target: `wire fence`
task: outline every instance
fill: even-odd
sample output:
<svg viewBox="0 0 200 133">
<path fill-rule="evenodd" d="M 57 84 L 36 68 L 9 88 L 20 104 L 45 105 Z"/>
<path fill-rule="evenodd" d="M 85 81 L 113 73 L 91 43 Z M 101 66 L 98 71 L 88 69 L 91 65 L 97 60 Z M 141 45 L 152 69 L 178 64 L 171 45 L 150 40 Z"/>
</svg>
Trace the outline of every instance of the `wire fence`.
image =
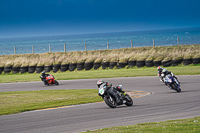
<svg viewBox="0 0 200 133">
<path fill-rule="evenodd" d="M 43 45 L 35 45 L 37 46 L 31 45 L 22 46 L 16 47 L 15 45 L 12 49 L 11 47 L 7 48 L 6 49 L 5 54 L 6 52 L 10 53 L 11 54 L 28 54 L 43 53 L 50 52 L 48 53 L 55 52 L 62 52 L 79 51 L 97 50 L 107 49 L 106 50 L 112 49 L 125 48 L 129 48 L 138 47 L 141 45 L 134 45 L 133 39 L 132 41 L 131 39 L 129 44 L 127 43 L 120 46 L 120 44 L 111 44 L 111 46 L 109 41 L 108 41 L 102 45 L 95 45 L 95 49 L 90 43 L 89 46 L 86 42 L 81 44 L 73 45 L 67 45 L 66 43 L 57 45 L 59 44 L 53 45 L 55 44 Z M 153 37 L 152 39 L 152 43 L 148 42 L 148 45 L 142 45 L 145 46 L 154 46 L 152 47 L 158 46 L 162 46 L 160 45 L 156 45 L 155 39 Z M 177 40 L 173 42 L 174 44 L 172 45 L 180 45 L 179 41 L 179 37 L 177 37 Z M 8 51 L 13 51 L 13 53 L 12 52 L 8 52 Z"/>
</svg>

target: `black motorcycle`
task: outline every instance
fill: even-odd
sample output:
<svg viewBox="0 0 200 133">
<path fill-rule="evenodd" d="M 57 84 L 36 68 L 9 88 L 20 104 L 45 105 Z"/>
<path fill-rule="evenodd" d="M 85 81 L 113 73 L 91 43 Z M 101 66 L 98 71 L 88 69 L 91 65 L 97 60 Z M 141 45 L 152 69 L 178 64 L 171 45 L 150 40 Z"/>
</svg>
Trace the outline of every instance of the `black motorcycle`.
<svg viewBox="0 0 200 133">
<path fill-rule="evenodd" d="M 124 104 L 128 106 L 132 106 L 133 105 L 133 101 L 131 97 L 125 92 L 124 91 L 120 92 L 116 90 L 112 87 L 109 87 L 109 88 L 105 86 L 100 86 L 98 93 L 100 97 L 101 96 L 102 97 L 107 105 L 112 108 L 116 108 L 116 106 Z M 112 93 L 109 92 L 112 91 L 117 94 L 119 98 L 120 96 L 121 102 L 117 104 L 116 99 L 112 94 Z M 119 86 L 122 87 L 122 85 Z"/>
</svg>

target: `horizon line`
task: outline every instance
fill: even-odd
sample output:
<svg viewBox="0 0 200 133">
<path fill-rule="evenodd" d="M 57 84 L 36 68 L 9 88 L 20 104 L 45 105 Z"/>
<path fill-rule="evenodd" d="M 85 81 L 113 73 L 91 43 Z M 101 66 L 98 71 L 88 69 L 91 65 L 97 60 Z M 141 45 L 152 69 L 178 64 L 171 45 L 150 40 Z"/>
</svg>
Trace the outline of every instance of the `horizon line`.
<svg viewBox="0 0 200 133">
<path fill-rule="evenodd" d="M 103 34 L 116 33 L 131 32 L 139 32 L 144 31 L 142 32 L 149 31 L 158 31 L 169 30 L 184 29 L 196 29 L 200 28 L 200 27 L 186 27 L 182 28 L 172 28 L 164 29 L 166 28 L 160 29 L 148 29 L 150 30 L 146 29 L 142 30 L 136 30 L 118 31 L 102 32 L 96 32 L 86 33 L 82 33 L 66 34 L 53 34 L 37 35 L 29 35 L 13 36 L 7 36 L 1 37 L 0 35 L 0 39 L 13 38 L 17 38 L 32 37 L 41 37 L 56 36 L 69 36 L 80 35 L 84 35 L 99 34 Z"/>
</svg>

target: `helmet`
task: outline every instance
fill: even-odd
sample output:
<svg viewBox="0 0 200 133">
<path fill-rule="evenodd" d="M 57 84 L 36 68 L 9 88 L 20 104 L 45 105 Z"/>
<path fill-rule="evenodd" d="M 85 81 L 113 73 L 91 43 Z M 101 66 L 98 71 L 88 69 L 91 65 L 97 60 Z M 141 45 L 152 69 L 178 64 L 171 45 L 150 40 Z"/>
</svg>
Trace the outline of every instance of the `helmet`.
<svg viewBox="0 0 200 133">
<path fill-rule="evenodd" d="M 101 85 L 105 82 L 102 80 L 98 80 L 97 82 L 97 86 L 100 87 L 100 85 Z"/>
<path fill-rule="evenodd" d="M 167 71 L 167 69 L 165 67 L 162 71 L 162 73 L 168 72 Z"/>
<path fill-rule="evenodd" d="M 45 75 L 45 71 L 43 71 L 41 75 L 44 76 Z"/>
<path fill-rule="evenodd" d="M 158 70 L 163 68 L 160 66 L 157 67 Z"/>
</svg>

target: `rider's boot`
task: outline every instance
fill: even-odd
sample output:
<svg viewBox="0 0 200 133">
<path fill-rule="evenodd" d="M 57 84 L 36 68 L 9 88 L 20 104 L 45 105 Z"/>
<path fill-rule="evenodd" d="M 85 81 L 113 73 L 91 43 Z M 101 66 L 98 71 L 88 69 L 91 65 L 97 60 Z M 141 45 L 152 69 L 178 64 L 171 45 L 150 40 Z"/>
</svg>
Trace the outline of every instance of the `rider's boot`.
<svg viewBox="0 0 200 133">
<path fill-rule="evenodd" d="M 160 78 L 160 82 L 163 82 L 164 84 L 164 80 L 161 76 Z"/>
<path fill-rule="evenodd" d="M 46 85 L 46 82 L 43 80 L 44 85 Z"/>
<path fill-rule="evenodd" d="M 44 85 L 50 86 L 49 85 L 46 80 L 43 80 Z"/>
</svg>

